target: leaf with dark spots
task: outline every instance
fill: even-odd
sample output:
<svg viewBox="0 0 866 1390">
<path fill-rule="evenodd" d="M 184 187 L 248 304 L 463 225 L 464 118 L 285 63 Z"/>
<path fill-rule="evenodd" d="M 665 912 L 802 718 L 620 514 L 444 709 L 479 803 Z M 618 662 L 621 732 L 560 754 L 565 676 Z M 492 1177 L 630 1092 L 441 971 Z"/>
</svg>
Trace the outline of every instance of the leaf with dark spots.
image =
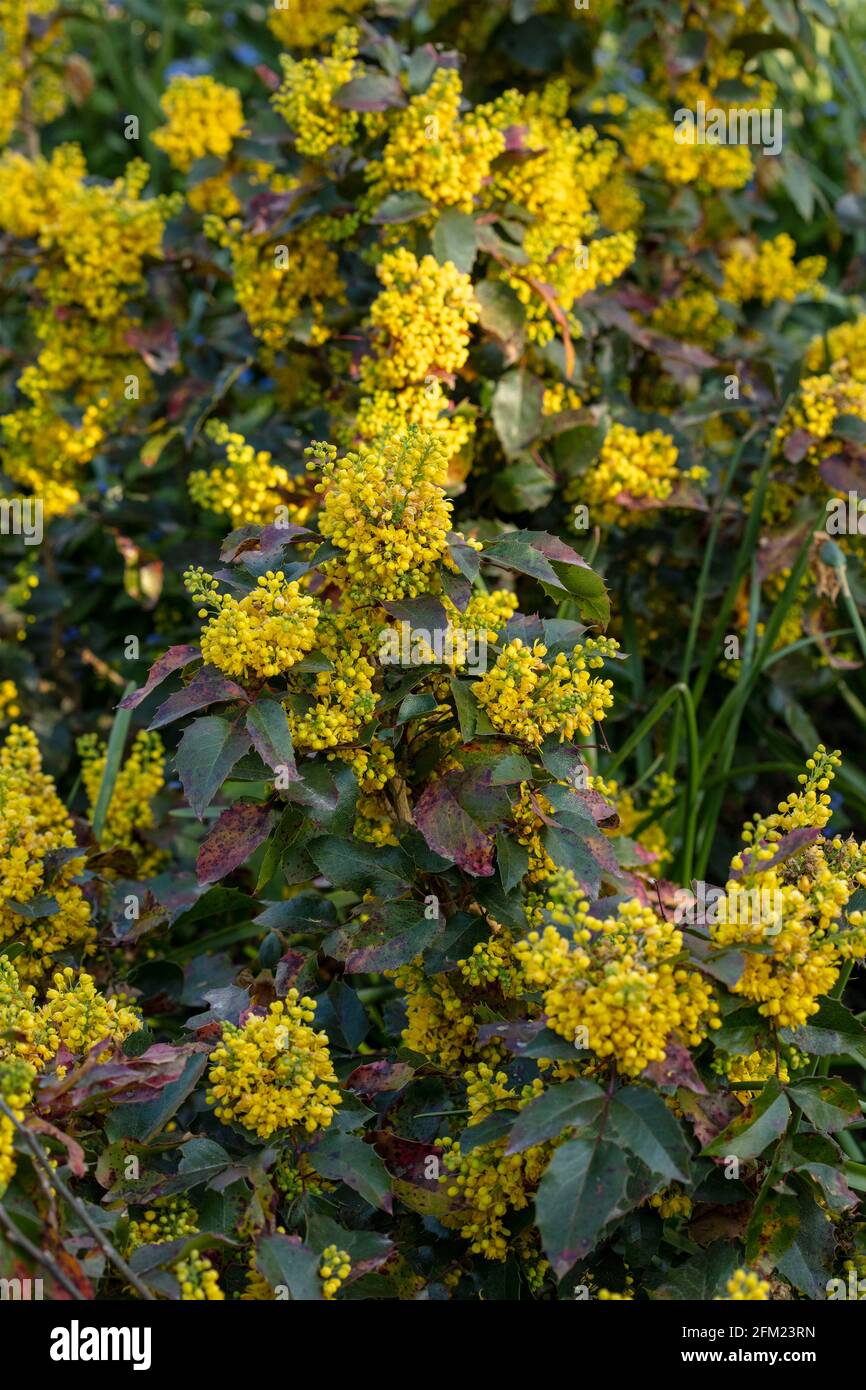
<svg viewBox="0 0 866 1390">
<path fill-rule="evenodd" d="M 344 1083 L 345 1087 L 362 1095 L 374 1095 L 398 1091 L 404 1088 L 415 1074 L 415 1069 L 407 1063 L 382 1060 L 358 1066 L 349 1076 Z"/>
<path fill-rule="evenodd" d="M 249 735 L 239 723 L 232 724 L 220 717 L 208 716 L 191 723 L 184 732 L 177 750 L 175 761 L 184 791 L 195 814 L 200 819 L 235 764 L 250 749 L 251 741 Z"/>
<path fill-rule="evenodd" d="M 688 1049 L 671 1037 L 667 1042 L 665 1056 L 662 1061 L 652 1063 L 643 1070 L 642 1076 L 661 1088 L 677 1088 L 681 1087 L 700 1095 L 707 1095 L 707 1088 L 697 1072 Z"/>
<path fill-rule="evenodd" d="M 429 847 L 444 858 L 452 861 L 466 872 L 477 877 L 492 876 L 495 870 L 494 844 L 462 807 L 453 792 L 442 781 L 428 786 L 415 808 L 415 822 Z"/>
<path fill-rule="evenodd" d="M 139 706 L 151 692 L 173 672 L 201 657 L 200 649 L 196 646 L 184 644 L 171 647 L 164 655 L 157 659 L 151 667 L 144 685 L 124 698 L 118 705 L 118 709 L 133 709 Z"/>
<path fill-rule="evenodd" d="M 171 696 L 158 707 L 148 728 L 154 730 L 197 710 L 214 703 L 239 700 L 246 702 L 249 698 L 243 688 L 225 676 L 214 666 L 204 665 L 196 673 L 188 685 Z"/>
<path fill-rule="evenodd" d="M 214 828 L 205 839 L 199 850 L 196 867 L 199 882 L 205 884 L 213 883 L 225 877 L 246 861 L 268 836 L 273 819 L 272 812 L 265 806 L 253 803 L 235 803 L 222 812 Z"/>
<path fill-rule="evenodd" d="M 433 1145 L 404 1138 L 386 1130 L 374 1131 L 374 1147 L 393 1176 L 405 1182 L 432 1192 L 440 1192 L 441 1188 L 437 1177 L 431 1174 L 438 1171 L 441 1160 L 441 1151 Z"/>
<path fill-rule="evenodd" d="M 246 727 L 254 747 L 266 765 L 275 771 L 280 771 L 287 782 L 296 782 L 302 779 L 297 769 L 287 712 L 279 701 L 270 699 L 260 699 L 247 710 Z"/>
<path fill-rule="evenodd" d="M 707 1094 L 703 1095 L 683 1086 L 677 1093 L 678 1104 L 690 1122 L 696 1138 L 701 1145 L 706 1145 L 717 1137 L 743 1110 L 739 1102 L 733 1095 Z M 648 1073 L 644 1071 L 643 1076 L 647 1077 Z"/>
<path fill-rule="evenodd" d="M 862 495 L 866 481 L 866 463 L 862 456 L 863 451 L 846 448 L 822 460 L 819 466 L 819 471 L 824 481 L 832 488 L 843 493 L 854 492 Z M 847 510 L 847 497 L 843 504 Z"/>
<path fill-rule="evenodd" d="M 723 1157 L 734 1156 L 742 1160 L 759 1157 L 785 1130 L 790 1117 L 790 1105 L 778 1082 L 774 1080 L 767 1084 L 759 1095 L 732 1122 L 724 1131 L 704 1148 L 704 1155 Z"/>
</svg>

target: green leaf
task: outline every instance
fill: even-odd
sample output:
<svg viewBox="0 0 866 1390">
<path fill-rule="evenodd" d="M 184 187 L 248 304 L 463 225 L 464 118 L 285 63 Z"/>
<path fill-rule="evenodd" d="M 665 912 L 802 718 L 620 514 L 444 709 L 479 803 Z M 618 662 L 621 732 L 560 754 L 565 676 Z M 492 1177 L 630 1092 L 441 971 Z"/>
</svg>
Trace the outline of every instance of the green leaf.
<svg viewBox="0 0 866 1390">
<path fill-rule="evenodd" d="M 319 1174 L 327 1179 L 344 1183 L 362 1196 L 372 1206 L 388 1213 L 392 1210 L 391 1180 L 382 1160 L 371 1145 L 355 1135 L 329 1132 L 310 1154 L 311 1165 Z"/>
<path fill-rule="evenodd" d="M 599 1114 L 605 1103 L 604 1091 L 594 1083 L 581 1077 L 569 1082 L 555 1085 L 527 1105 L 520 1113 L 512 1129 L 505 1154 L 515 1154 L 546 1140 L 557 1137 L 565 1130 L 590 1124 Z"/>
<path fill-rule="evenodd" d="M 834 1225 L 816 1202 L 812 1193 L 807 1191 L 802 1194 L 799 1201 L 799 1228 L 788 1248 L 777 1263 L 778 1272 L 808 1299 L 822 1301 L 826 1299 L 828 1279 L 832 1276 L 836 1241 Z"/>
<path fill-rule="evenodd" d="M 494 391 L 491 412 L 494 425 L 506 455 L 510 457 L 520 452 L 537 437 L 541 427 L 542 413 L 543 386 L 540 380 L 521 368 L 515 368 L 503 374 Z"/>
<path fill-rule="evenodd" d="M 790 1108 L 788 1100 L 777 1081 L 773 1080 L 749 1106 L 710 1144 L 703 1151 L 706 1156 L 734 1156 L 742 1160 L 752 1159 L 763 1153 L 769 1145 L 783 1133 L 790 1117 Z"/>
<path fill-rule="evenodd" d="M 608 1123 L 624 1148 L 636 1156 L 652 1173 L 668 1181 L 688 1182 L 690 1174 L 691 1149 L 679 1123 L 659 1094 L 642 1086 L 634 1085 L 617 1092 L 611 1104 Z"/>
<path fill-rule="evenodd" d="M 301 781 L 296 765 L 290 728 L 286 712 L 282 704 L 276 700 L 260 699 L 247 711 L 246 726 L 254 747 L 267 766 L 275 771 L 285 769 L 283 775 L 287 781 Z"/>
<path fill-rule="evenodd" d="M 412 220 L 424 215 L 430 208 L 430 202 L 421 195 L 411 191 L 401 191 L 387 195 L 370 219 L 374 224 L 385 225 L 396 224 Z"/>
<path fill-rule="evenodd" d="M 500 280 L 483 280 L 474 288 L 480 309 L 480 324 L 483 330 L 499 340 L 512 352 L 517 353 L 523 345 L 525 325 L 525 311 L 514 290 Z"/>
<path fill-rule="evenodd" d="M 829 1079 L 813 1078 L 787 1087 L 788 1093 L 792 1101 L 799 1106 L 815 1129 L 824 1132 L 830 1132 L 848 1127 L 853 1119 L 860 1117 L 860 1104 L 856 1092 L 841 1080 L 835 1078 Z"/>
<path fill-rule="evenodd" d="M 513 836 L 504 832 L 498 832 L 496 836 L 497 866 L 504 893 L 508 893 L 523 879 L 529 868 L 529 856 L 527 848 L 519 843 Z"/>
<path fill-rule="evenodd" d="M 808 1024 L 796 1029 L 785 1028 L 779 1031 L 782 1040 L 813 1056 L 846 1055 L 866 1066 L 866 1028 L 837 1000 L 827 998 L 821 1001 L 819 1012 L 810 1018 Z"/>
<path fill-rule="evenodd" d="M 620 1212 L 620 1206 L 625 1196 L 629 1170 L 622 1152 L 613 1143 L 580 1137 L 559 1146 L 541 1181 L 536 1198 L 536 1220 L 545 1252 L 557 1277 L 562 1278 L 577 1261 L 586 1258 L 593 1250 L 605 1225 Z"/>
<path fill-rule="evenodd" d="M 308 842 L 307 849 L 314 862 L 335 888 L 350 888 L 360 894 L 367 890 L 384 897 L 397 897 L 408 890 L 411 867 L 402 852 L 397 847 L 368 845 L 358 841 L 347 842 L 337 836 L 322 836 Z"/>
<path fill-rule="evenodd" d="M 663 1283 L 653 1290 L 653 1299 L 703 1302 L 708 1302 L 726 1295 L 726 1284 L 741 1263 L 741 1258 L 736 1247 L 732 1243 L 716 1241 L 707 1249 L 689 1259 L 668 1274 Z"/>
<path fill-rule="evenodd" d="M 475 221 L 471 216 L 450 208 L 438 220 L 433 230 L 432 241 L 434 254 L 440 263 L 451 262 L 461 271 L 467 274 L 471 272 L 477 252 L 477 242 Z"/>
<path fill-rule="evenodd" d="M 235 764 L 250 748 L 250 737 L 243 727 L 215 716 L 209 716 L 193 722 L 184 732 L 176 753 L 176 765 L 187 799 L 199 820 Z"/>
<path fill-rule="evenodd" d="M 390 108 L 406 106 L 406 97 L 399 82 L 395 77 L 377 72 L 369 71 L 363 75 L 352 79 L 337 90 L 331 98 L 334 105 L 342 109 L 360 112 L 380 112 Z"/>
<path fill-rule="evenodd" d="M 287 1288 L 291 1301 L 317 1301 L 323 1299 L 322 1285 L 318 1275 L 319 1256 L 296 1238 L 280 1234 L 260 1237 L 256 1245 L 256 1267 L 275 1291 Z"/>
</svg>

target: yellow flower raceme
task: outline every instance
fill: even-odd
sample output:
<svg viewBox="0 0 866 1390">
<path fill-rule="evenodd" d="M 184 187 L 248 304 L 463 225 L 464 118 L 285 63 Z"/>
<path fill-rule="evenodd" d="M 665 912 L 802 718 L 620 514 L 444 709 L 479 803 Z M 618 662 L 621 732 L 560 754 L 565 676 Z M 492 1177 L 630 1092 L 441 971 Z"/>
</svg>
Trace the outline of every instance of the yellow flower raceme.
<svg viewBox="0 0 866 1390">
<path fill-rule="evenodd" d="M 199 1230 L 199 1217 L 186 1197 L 172 1197 L 159 1199 L 139 1217 L 130 1221 L 126 1249 L 131 1252 L 143 1245 L 165 1243 L 187 1236 L 196 1234 Z"/>
<path fill-rule="evenodd" d="M 542 932 L 533 931 L 515 948 L 530 981 L 544 990 L 544 1009 L 551 1029 L 570 1040 L 584 1038 L 584 1044 L 599 1057 L 613 1059 L 621 1071 L 632 1076 L 640 1074 L 650 1062 L 663 1060 L 670 1034 L 695 1047 L 718 1022 L 718 1007 L 710 984 L 684 961 L 683 934 L 636 899 L 619 904 L 616 915 L 602 919 L 590 917 L 587 902 L 565 883 L 554 883 L 547 907 L 548 923 Z"/>
<path fill-rule="evenodd" d="M 643 434 L 629 426 L 614 422 L 606 436 L 596 465 L 574 481 L 567 494 L 569 500 L 579 500 L 589 508 L 591 518 L 605 525 L 627 525 L 643 517 L 643 508 L 629 509 L 627 498 L 638 504 L 664 503 L 672 495 L 676 484 L 686 480 L 703 481 L 707 476 L 706 470 L 698 465 L 684 471 L 677 469 L 678 451 L 672 437 L 660 430 L 653 430 Z"/>
<path fill-rule="evenodd" d="M 446 554 L 451 507 L 444 494 L 446 460 L 435 437 L 410 428 L 403 436 L 383 439 L 376 446 L 338 458 L 335 447 L 321 443 L 308 451 L 312 456 L 308 467 L 321 469 L 322 477 L 315 489 L 324 496 L 318 519 L 320 532 L 341 552 L 340 559 L 325 561 L 324 570 L 358 603 L 413 597 L 427 591 L 438 566 Z"/>
<path fill-rule="evenodd" d="M 256 587 L 238 601 L 232 594 L 220 594 L 218 581 L 199 568 L 186 572 L 184 579 L 194 601 L 201 605 L 199 617 L 208 618 L 208 607 L 216 610 L 203 629 L 201 642 L 202 656 L 229 676 L 242 680 L 262 681 L 288 672 L 314 645 L 319 614 L 316 601 L 301 592 L 298 583 L 287 581 L 282 571 L 269 571 L 258 579 Z"/>
<path fill-rule="evenodd" d="M 376 270 L 384 289 L 373 302 L 368 320 L 373 339 L 373 354 L 361 363 L 361 385 L 365 392 L 423 384 L 432 373 L 433 378 L 458 371 L 466 363 L 471 325 L 478 321 L 479 313 L 470 277 L 448 261 L 441 263 L 429 254 L 419 261 L 407 247 L 400 247 L 384 255 Z"/>
<path fill-rule="evenodd" d="M 49 876 L 45 859 L 53 851 L 72 849 L 76 844 L 71 819 L 57 795 L 52 779 L 43 773 L 37 739 L 28 728 L 12 724 L 0 752 L 0 943 L 20 937 L 26 947 L 17 959 L 16 968 L 23 979 L 38 979 L 50 966 L 54 955 L 71 948 L 90 954 L 95 933 L 90 921 L 90 907 L 74 879 L 84 866 L 84 855 L 65 860 Z M 57 911 L 28 921 L 9 904 L 24 904 L 45 896 L 56 901 Z"/>
<path fill-rule="evenodd" d="M 26 1107 L 30 1101 L 35 1074 L 33 1068 L 21 1059 L 14 1058 L 0 1062 L 0 1095 L 18 1122 L 23 1121 Z M 14 1147 L 16 1130 L 12 1120 L 4 1114 L 0 1114 L 0 1199 L 3 1195 L 16 1172 L 16 1161 Z"/>
<path fill-rule="evenodd" d="M 107 1038 L 120 1042 L 142 1027 L 141 1019 L 137 1012 L 119 1003 L 113 998 L 106 998 L 98 991 L 92 977 L 82 970 L 77 976 L 69 966 L 53 975 L 52 985 L 46 992 L 46 1002 L 39 1015 L 39 1025 L 55 1034 L 63 1046 L 76 1055 L 84 1054 L 97 1043 Z"/>
<path fill-rule="evenodd" d="M 428 199 L 434 207 L 453 207 L 469 213 L 490 172 L 491 164 L 505 149 L 505 136 L 485 122 L 475 123 L 470 115 L 461 117 L 462 82 L 455 68 L 438 67 L 425 93 L 414 96 L 391 124 L 381 157 L 366 165 L 365 176 L 371 184 L 371 196 L 377 201 L 396 190 L 411 190 Z"/>
<path fill-rule="evenodd" d="M 289 4 L 270 9 L 267 21 L 269 27 L 278 41 L 288 48 L 317 48 L 325 45 L 339 29 L 345 26 L 346 21 L 364 9 L 368 0 L 316 0 L 315 5 L 295 3 L 289 0 Z"/>
<path fill-rule="evenodd" d="M 208 1102 L 216 1106 L 216 1115 L 225 1122 L 233 1120 L 263 1139 L 300 1124 L 309 1133 L 329 1126 L 341 1099 L 324 1031 L 317 1033 L 309 1026 L 315 1016 L 315 1002 L 290 989 L 285 999 L 273 1002 L 267 1015 L 249 1014 L 242 1026 L 224 1023 L 221 1040 L 210 1058 Z"/>
<path fill-rule="evenodd" d="M 350 81 L 354 72 L 358 49 L 358 35 L 356 30 L 345 28 L 336 33 L 329 56 L 319 60 L 312 58 L 296 60 L 285 54 L 280 57 L 284 81 L 272 98 L 274 107 L 294 130 L 297 152 L 315 160 L 322 160 L 339 147 L 351 147 L 359 125 L 357 112 L 339 108 L 333 101 L 335 93 Z"/>
<path fill-rule="evenodd" d="M 721 1301 L 767 1301 L 770 1297 L 770 1285 L 755 1272 L 740 1268 L 736 1270 L 726 1285 L 727 1297 Z"/>
<path fill-rule="evenodd" d="M 159 865 L 159 852 L 145 850 L 135 832 L 152 829 L 154 822 L 152 801 L 165 785 L 165 749 L 159 734 L 142 730 L 136 736 L 129 755 L 118 773 L 107 812 L 101 843 L 104 847 L 117 846 L 133 851 L 139 861 L 138 871 L 143 878 L 154 872 Z M 91 811 L 96 807 L 106 761 L 106 745 L 98 740 L 94 734 L 81 736 L 76 745 L 82 762 L 82 776 Z"/>
<path fill-rule="evenodd" d="M 759 297 L 767 307 L 779 300 L 790 302 L 816 285 L 827 267 L 824 256 L 813 256 L 795 264 L 796 243 L 786 232 L 764 242 L 757 248 L 747 242 L 737 246 L 721 263 L 725 278 L 720 297 L 737 305 Z"/>
<path fill-rule="evenodd" d="M 178 75 L 172 79 L 159 103 L 169 123 L 157 129 L 152 137 L 155 144 L 167 154 L 173 166 L 186 173 L 194 162 L 207 156 L 227 157 L 234 140 L 242 131 L 244 118 L 240 94 L 207 75 L 198 76 Z"/>
<path fill-rule="evenodd" d="M 18 703 L 19 694 L 14 681 L 8 679 L 0 681 L 0 722 L 6 722 L 19 718 L 21 711 Z"/>
<path fill-rule="evenodd" d="M 817 838 L 797 853 L 775 865 L 779 842 L 791 831 L 805 827 L 822 828 L 831 816 L 828 789 L 840 756 L 819 746 L 800 778 L 801 789 L 779 804 L 777 811 L 747 823 L 742 834 L 746 848 L 734 857 L 725 898 L 721 900 L 709 932 L 718 945 L 741 945 L 746 960 L 742 975 L 730 989 L 758 1005 L 759 1012 L 781 1027 L 800 1027 L 820 1009 L 820 998 L 831 991 L 844 961 L 866 957 L 866 916 L 852 911 L 843 924 L 842 915 L 853 892 L 866 884 L 866 850 L 851 840 Z"/>
<path fill-rule="evenodd" d="M 547 647 L 537 641 L 531 649 L 516 637 L 503 649 L 493 666 L 474 686 L 475 697 L 497 729 L 535 746 L 540 745 L 546 736 L 557 732 L 561 741 L 587 736 L 595 723 L 601 721 L 612 704 L 612 682 L 593 676 L 590 672 L 603 668 L 605 657 L 613 657 L 619 645 L 611 639 L 586 638 L 567 655 L 561 651 L 549 664 L 545 662 Z"/>
<path fill-rule="evenodd" d="M 339 1249 L 336 1245 L 329 1245 L 322 1253 L 319 1268 L 319 1276 L 322 1281 L 323 1295 L 326 1300 L 333 1299 L 351 1272 L 351 1261 L 347 1252 Z"/>
<path fill-rule="evenodd" d="M 194 1249 L 185 1257 L 171 1266 L 179 1285 L 181 1301 L 221 1301 L 225 1299 L 225 1295 L 219 1285 L 217 1272 L 209 1257 Z"/>
<path fill-rule="evenodd" d="M 224 447 L 227 461 L 225 465 L 209 470 L 196 470 L 189 475 L 189 495 L 199 505 L 211 511 L 230 517 L 233 524 L 274 524 L 283 519 L 301 525 L 306 519 L 310 505 L 298 496 L 305 480 L 291 476 L 287 469 L 275 463 L 268 451 L 255 449 L 238 433 L 231 431 L 224 421 L 211 421 L 206 427 L 206 432 L 214 442 Z"/>
</svg>

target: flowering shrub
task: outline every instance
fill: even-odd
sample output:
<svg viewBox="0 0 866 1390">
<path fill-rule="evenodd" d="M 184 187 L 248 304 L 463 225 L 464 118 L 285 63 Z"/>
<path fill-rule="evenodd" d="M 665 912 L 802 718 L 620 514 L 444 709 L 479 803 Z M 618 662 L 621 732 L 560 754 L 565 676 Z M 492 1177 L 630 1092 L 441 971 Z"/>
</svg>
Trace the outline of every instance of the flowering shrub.
<svg viewBox="0 0 866 1390">
<path fill-rule="evenodd" d="M 74 13 L 38 0 L 0 4 L 0 333 L 0 1274 L 34 1266 L 69 1296 L 178 1300 L 822 1300 L 864 1268 L 862 1106 L 866 1060 L 866 787 L 858 760 L 866 712 L 860 489 L 866 422 L 866 346 L 856 12 L 839 0 L 591 3 L 331 0 L 229 16 L 170 4 L 171 26 L 96 3 Z M 140 102 L 111 84 L 150 63 Z"/>
</svg>

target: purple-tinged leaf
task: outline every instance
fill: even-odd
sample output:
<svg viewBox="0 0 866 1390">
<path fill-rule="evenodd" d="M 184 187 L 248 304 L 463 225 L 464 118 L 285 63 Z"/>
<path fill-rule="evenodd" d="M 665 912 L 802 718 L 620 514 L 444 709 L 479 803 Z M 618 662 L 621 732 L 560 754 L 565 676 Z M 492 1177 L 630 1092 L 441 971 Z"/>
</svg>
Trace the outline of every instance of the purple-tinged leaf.
<svg viewBox="0 0 866 1390">
<path fill-rule="evenodd" d="M 201 845 L 197 859 L 197 874 L 200 884 L 213 883 L 225 877 L 246 861 L 268 836 L 272 822 L 272 813 L 266 806 L 250 803 L 235 803 L 222 812 L 215 826 Z"/>
<path fill-rule="evenodd" d="M 148 728 L 154 730 L 213 703 L 238 700 L 247 701 L 248 697 L 244 689 L 225 676 L 214 666 L 204 665 L 196 673 L 188 685 L 172 695 L 158 707 Z"/>
<path fill-rule="evenodd" d="M 415 808 L 415 823 L 429 847 L 444 858 L 454 862 L 467 873 L 477 877 L 488 877 L 494 874 L 494 844 L 462 807 L 454 795 L 442 781 L 428 786 Z"/>
<path fill-rule="evenodd" d="M 149 672 L 144 685 L 124 698 L 117 707 L 122 709 L 134 709 L 163 681 L 174 671 L 187 665 L 202 656 L 198 646 L 183 644 L 173 646 L 155 661 Z"/>
<path fill-rule="evenodd" d="M 199 820 L 233 767 L 251 746 L 250 736 L 243 727 L 214 716 L 209 716 L 192 722 L 184 732 L 177 750 L 175 761 L 182 785 L 190 805 Z"/>
</svg>

